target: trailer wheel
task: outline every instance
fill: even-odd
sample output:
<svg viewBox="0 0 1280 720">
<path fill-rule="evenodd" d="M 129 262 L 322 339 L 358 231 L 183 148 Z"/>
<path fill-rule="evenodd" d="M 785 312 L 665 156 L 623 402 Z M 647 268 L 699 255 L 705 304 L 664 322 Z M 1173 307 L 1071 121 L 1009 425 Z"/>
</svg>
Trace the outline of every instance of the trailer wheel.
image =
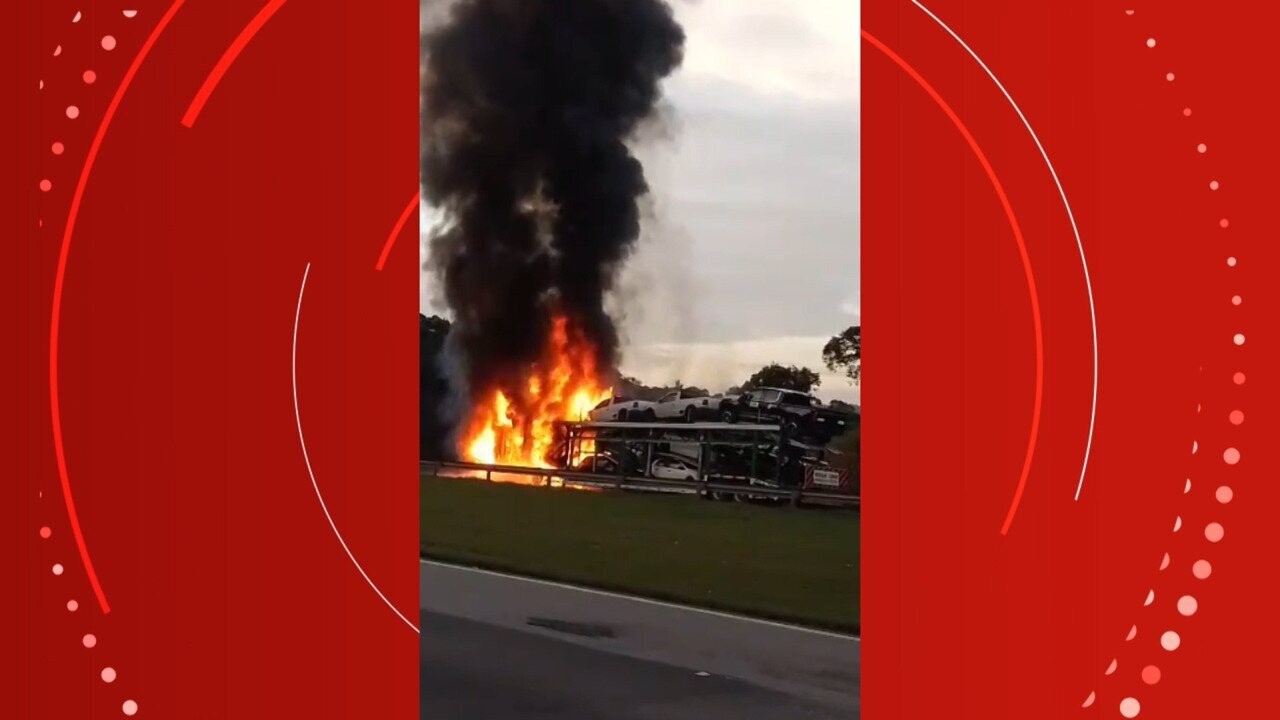
<svg viewBox="0 0 1280 720">
<path fill-rule="evenodd" d="M 686 423 L 693 423 L 695 420 L 695 408 L 692 406 L 688 406 L 685 410 L 684 415 L 684 419 Z"/>
<path fill-rule="evenodd" d="M 723 422 L 731 424 L 736 423 L 737 419 L 737 414 L 732 407 L 726 407 L 721 409 L 720 414 L 720 418 Z"/>
</svg>

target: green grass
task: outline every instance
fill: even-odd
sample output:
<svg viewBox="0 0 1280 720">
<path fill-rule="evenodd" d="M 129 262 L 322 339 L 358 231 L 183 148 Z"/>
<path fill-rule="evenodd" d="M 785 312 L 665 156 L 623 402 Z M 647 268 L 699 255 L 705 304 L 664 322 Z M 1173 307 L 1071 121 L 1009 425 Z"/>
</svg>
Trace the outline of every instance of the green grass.
<svg viewBox="0 0 1280 720">
<path fill-rule="evenodd" d="M 421 553 L 427 557 L 836 630 L 857 631 L 859 620 L 859 517 L 847 511 L 813 510 L 706 501 L 690 497 L 632 493 L 595 493 L 423 476 L 421 484 Z"/>
</svg>

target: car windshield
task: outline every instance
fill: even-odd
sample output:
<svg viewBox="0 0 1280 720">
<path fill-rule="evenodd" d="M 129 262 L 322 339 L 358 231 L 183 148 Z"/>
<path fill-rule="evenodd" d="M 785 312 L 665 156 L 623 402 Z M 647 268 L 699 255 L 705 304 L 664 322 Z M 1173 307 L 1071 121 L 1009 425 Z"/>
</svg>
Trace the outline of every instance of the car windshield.
<svg viewBox="0 0 1280 720">
<path fill-rule="evenodd" d="M 613 400 L 611 399 L 607 399 L 600 402 L 594 409 L 598 410 L 606 407 L 610 405 Z"/>
<path fill-rule="evenodd" d="M 782 394 L 778 391 L 774 390 L 758 391 L 759 399 L 765 402 L 777 402 Z"/>
<path fill-rule="evenodd" d="M 794 405 L 809 406 L 811 403 L 811 399 L 809 396 L 798 393 L 786 393 L 783 397 L 783 402 L 790 405 Z"/>
<path fill-rule="evenodd" d="M 678 392 L 672 392 L 665 395 L 660 398 L 659 402 L 669 402 L 675 400 L 678 396 Z"/>
</svg>

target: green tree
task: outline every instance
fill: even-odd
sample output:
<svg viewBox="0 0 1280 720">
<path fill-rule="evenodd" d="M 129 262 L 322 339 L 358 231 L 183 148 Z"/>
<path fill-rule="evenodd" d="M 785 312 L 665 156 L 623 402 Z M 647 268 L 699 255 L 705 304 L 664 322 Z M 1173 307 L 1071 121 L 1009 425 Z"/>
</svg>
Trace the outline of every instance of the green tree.
<svg viewBox="0 0 1280 720">
<path fill-rule="evenodd" d="M 743 392 L 762 387 L 770 387 L 800 391 L 808 393 L 814 388 L 820 385 L 821 381 L 818 373 L 806 367 L 784 366 L 778 363 L 773 363 L 764 367 L 751 376 L 741 387 Z"/>
<path fill-rule="evenodd" d="M 861 360 L 860 325 L 856 325 L 848 328 L 838 335 L 834 336 L 827 342 L 822 351 L 822 357 L 827 368 L 834 372 L 845 374 L 851 382 L 856 383 L 860 382 Z"/>
</svg>

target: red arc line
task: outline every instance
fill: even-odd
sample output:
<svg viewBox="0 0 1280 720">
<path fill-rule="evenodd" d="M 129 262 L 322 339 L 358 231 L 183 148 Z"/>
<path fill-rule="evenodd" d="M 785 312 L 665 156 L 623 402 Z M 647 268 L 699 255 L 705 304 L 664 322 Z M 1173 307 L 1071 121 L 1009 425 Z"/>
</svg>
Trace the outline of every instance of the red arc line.
<svg viewBox="0 0 1280 720">
<path fill-rule="evenodd" d="M 992 184 L 1011 227 L 1019 252 L 1027 283 L 1032 313 L 1035 349 L 1035 382 L 1033 408 L 1028 444 L 1018 483 L 1000 533 L 1007 535 L 1025 491 L 1037 442 L 1043 402 L 1043 331 L 1038 293 L 1024 237 L 1009 199 L 991 164 L 974 137 L 953 109 L 929 83 L 909 63 L 866 30 L 861 30 L 862 37 L 896 64 L 924 90 L 947 116 L 971 148 Z"/>
<path fill-rule="evenodd" d="M 379 271 L 383 270 L 386 261 L 393 245 L 413 212 L 420 205 L 419 193 L 415 192 L 395 224 L 386 242 L 376 263 L 376 269 Z"/>
<path fill-rule="evenodd" d="M 145 41 L 124 75 L 105 112 L 89 148 L 70 205 L 59 254 L 53 290 L 51 315 L 49 364 L 51 425 L 61 488 L 72 532 L 89 581 L 103 613 L 108 615 L 110 608 L 89 555 L 71 491 L 62 430 L 58 381 L 59 340 L 61 313 L 66 271 L 72 238 L 84 192 L 102 143 L 122 99 L 159 36 L 182 5 L 184 0 L 175 0 Z"/>
<path fill-rule="evenodd" d="M 272 16 L 285 4 L 286 0 L 270 0 L 242 30 L 223 54 L 197 92 L 180 123 L 189 128 L 193 126 L 207 101 L 227 71 L 250 41 Z"/>
</svg>

